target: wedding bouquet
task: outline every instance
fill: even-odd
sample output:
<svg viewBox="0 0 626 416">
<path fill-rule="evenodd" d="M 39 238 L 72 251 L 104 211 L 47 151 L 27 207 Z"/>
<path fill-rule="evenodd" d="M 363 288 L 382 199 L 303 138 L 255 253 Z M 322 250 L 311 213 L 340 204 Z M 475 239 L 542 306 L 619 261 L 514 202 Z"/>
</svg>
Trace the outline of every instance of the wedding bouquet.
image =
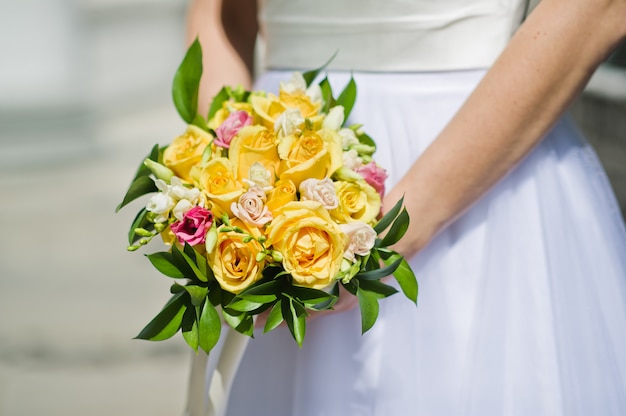
<svg viewBox="0 0 626 416">
<path fill-rule="evenodd" d="M 138 197 L 150 194 L 145 207 L 140 210 L 128 231 L 129 251 L 135 251 L 159 235 L 169 249 L 146 255 L 156 270 L 174 280 L 169 301 L 136 338 L 163 341 L 179 331 L 192 349 L 209 352 L 219 340 L 223 321 L 242 334 L 253 336 L 255 316 L 267 311 L 264 331 L 270 331 L 285 322 L 297 343 L 302 346 L 309 312 L 331 309 L 340 296 L 357 296 L 361 312 L 363 334 L 373 326 L 378 316 L 378 300 L 398 292 L 380 279 L 393 274 L 405 296 L 416 303 L 418 282 L 405 259 L 389 248 L 403 236 L 410 221 L 401 201 L 381 217 L 381 199 L 384 194 L 385 170 L 374 161 L 375 143 L 358 125 L 344 126 L 356 99 L 356 85 L 353 78 L 336 99 L 327 79 L 313 83 L 324 67 L 301 74 L 296 72 L 289 82 L 281 83 L 279 94 L 225 87 L 212 100 L 207 117 L 197 113 L 199 84 L 202 71 L 202 51 L 197 40 L 189 49 L 173 80 L 173 100 L 180 115 L 189 127 L 167 146 L 156 145 L 142 163 L 117 211 Z"/>
</svg>

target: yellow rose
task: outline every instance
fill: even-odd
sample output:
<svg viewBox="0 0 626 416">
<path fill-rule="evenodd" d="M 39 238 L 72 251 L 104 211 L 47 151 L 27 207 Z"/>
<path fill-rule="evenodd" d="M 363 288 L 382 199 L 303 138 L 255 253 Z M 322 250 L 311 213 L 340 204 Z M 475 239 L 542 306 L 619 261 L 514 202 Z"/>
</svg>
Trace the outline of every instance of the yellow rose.
<svg viewBox="0 0 626 416">
<path fill-rule="evenodd" d="M 262 126 L 256 125 L 243 127 L 233 139 L 230 144 L 229 155 L 236 177 L 240 181 L 249 178 L 251 165 L 259 163 L 271 173 L 271 183 L 274 182 L 279 164 L 279 158 L 276 146 L 276 138 L 272 131 Z"/>
<path fill-rule="evenodd" d="M 295 201 L 287 204 L 281 209 L 266 230 L 268 244 L 283 255 L 283 267 L 292 277 L 295 284 L 312 288 L 320 289 L 328 286 L 339 272 L 344 252 L 348 242 L 347 237 L 340 229 L 320 203 L 313 201 Z"/>
<path fill-rule="evenodd" d="M 266 97 L 257 95 L 250 95 L 250 102 L 253 110 L 259 119 L 260 124 L 273 131 L 276 119 L 287 109 L 281 102 L 279 102 L 276 96 L 270 94 Z"/>
<path fill-rule="evenodd" d="M 207 125 L 210 129 L 214 130 L 218 128 L 228 117 L 230 113 L 226 108 L 223 107 L 217 110 L 217 111 L 212 118 L 208 121 Z"/>
<path fill-rule="evenodd" d="M 193 125 L 189 125 L 185 133 L 175 138 L 171 144 L 166 148 L 163 154 L 163 164 L 169 168 L 180 178 L 188 182 L 190 181 L 190 169 L 201 161 L 203 152 L 213 139 L 211 135 L 203 130 Z"/>
<path fill-rule="evenodd" d="M 218 128 L 228 117 L 232 112 L 237 111 L 245 111 L 251 114 L 252 112 L 252 108 L 249 103 L 242 102 L 224 101 L 221 108 L 217 110 L 217 111 L 207 124 L 208 128 L 214 130 Z"/>
<path fill-rule="evenodd" d="M 233 293 L 239 293 L 258 280 L 262 277 L 262 272 L 265 266 L 265 261 L 257 262 L 256 257 L 263 249 L 261 245 L 254 239 L 244 243 L 247 233 L 238 233 L 233 231 L 227 232 L 220 232 L 225 226 L 223 225 L 218 228 L 217 241 L 215 247 L 207 257 L 209 265 L 214 274 L 215 278 L 223 289 Z M 247 228 L 246 224 L 241 221 L 234 219 L 231 224 L 246 230 L 257 238 L 261 235 L 257 228 Z"/>
<path fill-rule="evenodd" d="M 337 181 L 334 183 L 336 192 L 339 202 L 339 207 L 331 211 L 331 215 L 340 222 L 345 223 L 354 220 L 360 221 L 369 224 L 374 224 L 381 210 L 381 198 L 377 191 L 363 180 L 357 181 Z"/>
<path fill-rule="evenodd" d="M 191 171 L 191 176 L 196 187 L 204 193 L 211 203 L 215 216 L 218 217 L 225 213 L 232 217 L 232 212 L 230 208 L 232 202 L 236 202 L 243 193 L 244 189 L 235 179 L 232 166 L 230 162 L 227 158 L 215 158 L 202 167 L 196 165 Z"/>
<path fill-rule="evenodd" d="M 279 94 L 279 101 L 287 108 L 298 108 L 304 118 L 310 118 L 318 114 L 321 106 L 321 102 L 312 103 L 310 98 L 306 95 L 305 91 L 300 90 L 296 90 L 290 93 L 281 90 Z"/>
<path fill-rule="evenodd" d="M 329 177 L 342 165 L 342 152 L 339 135 L 325 128 L 316 132 L 306 130 L 300 135 L 291 135 L 283 137 L 278 146 L 278 153 L 281 159 L 281 164 L 279 168 L 279 179 L 291 179 L 298 188 L 303 180 L 311 178 L 322 179 Z"/>
<path fill-rule="evenodd" d="M 297 190 L 294 183 L 290 180 L 278 180 L 275 185 L 273 189 L 269 192 L 268 199 L 266 205 L 272 214 L 275 215 L 279 209 L 288 203 L 296 200 L 296 192 Z"/>
</svg>

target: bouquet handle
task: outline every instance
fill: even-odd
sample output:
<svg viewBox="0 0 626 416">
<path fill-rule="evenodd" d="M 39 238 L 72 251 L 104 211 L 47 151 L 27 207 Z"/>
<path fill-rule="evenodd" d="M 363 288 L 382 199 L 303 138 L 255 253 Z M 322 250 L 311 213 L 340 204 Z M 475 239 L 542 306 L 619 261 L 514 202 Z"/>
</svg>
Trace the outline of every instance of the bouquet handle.
<svg viewBox="0 0 626 416">
<path fill-rule="evenodd" d="M 248 344 L 250 337 L 241 334 L 228 327 L 225 334 L 209 355 L 201 350 L 193 354 L 190 372 L 187 405 L 185 416 L 225 416 L 231 389 L 235 376 Z"/>
</svg>

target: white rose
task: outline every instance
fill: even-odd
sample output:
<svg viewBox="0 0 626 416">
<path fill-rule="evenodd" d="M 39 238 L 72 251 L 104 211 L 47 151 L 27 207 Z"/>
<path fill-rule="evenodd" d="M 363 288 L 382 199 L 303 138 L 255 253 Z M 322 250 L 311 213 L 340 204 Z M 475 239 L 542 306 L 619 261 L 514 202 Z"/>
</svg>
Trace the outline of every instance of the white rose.
<svg viewBox="0 0 626 416">
<path fill-rule="evenodd" d="M 321 180 L 311 178 L 303 181 L 300 185 L 301 200 L 308 200 L 320 202 L 324 208 L 328 210 L 337 208 L 339 201 L 336 194 L 333 181 L 328 178 Z"/>
<path fill-rule="evenodd" d="M 344 253 L 344 258 L 355 263 L 356 259 L 354 255 L 365 256 L 370 253 L 371 249 L 374 247 L 375 241 L 377 235 L 373 228 L 364 222 L 356 221 L 339 225 L 341 229 L 349 238 L 349 243 Z"/>
<path fill-rule="evenodd" d="M 344 120 L 344 106 L 338 105 L 329 110 L 329 112 L 325 118 L 323 122 L 323 127 L 333 131 L 339 131 L 339 130 L 343 124 Z"/>
<path fill-rule="evenodd" d="M 256 187 L 252 187 L 239 198 L 239 203 L 231 203 L 231 209 L 234 215 L 243 221 L 258 227 L 261 227 L 273 219 L 273 216 L 265 204 L 266 200 L 266 195 L 262 190 Z"/>
<path fill-rule="evenodd" d="M 347 151 L 344 151 L 342 155 L 344 167 L 354 171 L 357 171 L 363 165 L 363 161 L 361 157 L 359 157 L 358 152 L 352 149 Z"/>
<path fill-rule="evenodd" d="M 339 130 L 339 134 L 342 139 L 342 145 L 344 149 L 350 148 L 351 146 L 360 144 L 360 143 L 355 133 L 352 129 L 346 128 L 344 128 Z"/>
<path fill-rule="evenodd" d="M 256 162 L 250 166 L 249 171 L 249 178 L 243 180 L 251 187 L 259 187 L 265 191 L 271 190 L 272 186 L 271 187 L 272 172 L 266 169 L 261 162 Z"/>
<path fill-rule="evenodd" d="M 287 136 L 295 133 L 301 130 L 299 129 L 305 121 L 303 116 L 298 108 L 291 108 L 286 110 L 276 119 L 274 129 L 276 133 L 283 136 Z"/>
</svg>

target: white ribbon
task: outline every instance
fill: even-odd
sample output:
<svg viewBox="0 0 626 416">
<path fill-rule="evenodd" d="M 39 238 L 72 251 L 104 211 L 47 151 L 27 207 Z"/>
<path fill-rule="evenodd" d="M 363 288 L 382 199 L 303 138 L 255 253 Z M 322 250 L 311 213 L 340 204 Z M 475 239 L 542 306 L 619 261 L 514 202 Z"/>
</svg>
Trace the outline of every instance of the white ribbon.
<svg viewBox="0 0 626 416">
<path fill-rule="evenodd" d="M 201 348 L 197 354 L 193 353 L 191 367 L 185 416 L 225 416 L 232 384 L 250 338 L 237 332 L 229 327 L 225 327 L 220 340 L 208 356 Z"/>
</svg>

